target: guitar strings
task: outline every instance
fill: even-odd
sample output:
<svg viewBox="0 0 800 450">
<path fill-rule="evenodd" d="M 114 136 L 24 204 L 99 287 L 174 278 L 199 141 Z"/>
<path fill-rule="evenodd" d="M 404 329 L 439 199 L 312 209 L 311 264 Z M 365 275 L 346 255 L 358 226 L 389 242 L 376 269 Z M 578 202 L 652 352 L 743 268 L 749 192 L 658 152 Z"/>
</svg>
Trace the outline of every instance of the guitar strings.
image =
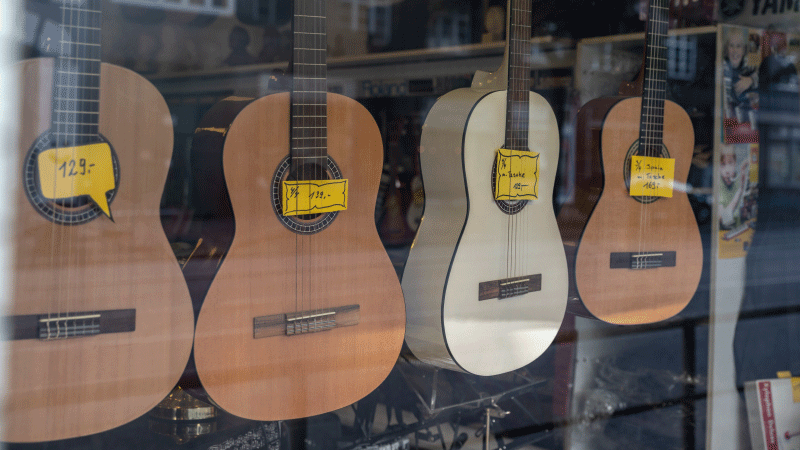
<svg viewBox="0 0 800 450">
<path fill-rule="evenodd" d="M 655 0 L 651 7 L 652 11 L 650 18 L 652 24 L 649 28 L 653 35 L 651 40 L 653 47 L 650 53 L 651 60 L 649 64 L 650 71 L 648 107 L 648 118 L 652 124 L 649 139 L 649 157 L 659 157 L 661 153 L 661 148 L 663 137 L 663 121 L 664 113 L 663 108 L 666 92 L 666 58 L 664 40 L 668 30 L 668 25 L 666 14 L 667 8 L 662 5 L 656 4 Z M 645 219 L 645 227 L 649 227 L 653 208 L 648 205 L 655 200 L 655 192 L 653 195 L 647 196 L 647 203 Z M 651 263 L 650 257 L 640 258 L 646 269 Z M 658 249 L 647 247 L 647 251 L 651 252 Z"/>
<path fill-rule="evenodd" d="M 55 309 L 56 318 L 60 319 L 61 313 L 57 299 L 63 298 L 63 284 L 61 281 L 61 272 L 56 269 L 55 259 L 56 255 L 56 234 L 58 230 L 57 225 L 52 221 L 50 225 L 51 237 L 51 245 L 50 266 L 55 270 L 54 279 L 57 294 L 55 298 L 51 300 L 53 304 L 47 306 L 48 310 L 47 313 L 48 321 L 47 330 L 48 338 L 50 338 L 53 310 Z M 56 106 L 59 101 L 61 88 L 58 87 L 58 66 L 63 64 L 64 49 L 63 44 L 59 44 L 59 57 L 54 61 L 53 94 L 54 98 L 53 105 L 53 110 L 51 113 L 51 120 L 54 129 L 55 147 L 57 150 L 62 144 L 62 133 L 66 133 L 66 129 L 62 130 L 63 124 L 59 123 L 61 121 L 53 120 L 57 114 L 58 108 Z M 65 40 L 66 8 L 64 4 L 61 5 L 62 16 L 61 43 Z M 53 180 L 57 180 L 57 164 L 54 164 L 53 171 Z M 56 188 L 54 181 L 53 188 L 52 199 L 56 197 Z M 59 253 L 59 266 L 61 266 L 62 259 Z M 58 327 L 60 320 L 56 320 L 56 326 Z M 54 203 L 53 207 L 55 210 L 56 206 Z"/>
</svg>

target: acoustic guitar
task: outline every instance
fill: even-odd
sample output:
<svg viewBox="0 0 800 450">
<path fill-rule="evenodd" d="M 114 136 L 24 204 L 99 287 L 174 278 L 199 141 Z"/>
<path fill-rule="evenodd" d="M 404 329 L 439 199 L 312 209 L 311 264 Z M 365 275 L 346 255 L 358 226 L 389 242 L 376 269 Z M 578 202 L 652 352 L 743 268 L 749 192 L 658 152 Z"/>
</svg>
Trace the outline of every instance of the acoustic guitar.
<svg viewBox="0 0 800 450">
<path fill-rule="evenodd" d="M 454 90 L 439 99 L 428 114 L 422 131 L 420 159 L 425 195 L 424 214 L 401 281 L 407 304 L 407 344 L 418 359 L 434 365 L 481 375 L 494 375 L 521 368 L 542 354 L 554 339 L 563 319 L 567 298 L 567 265 L 551 202 L 559 153 L 559 135 L 555 115 L 545 99 L 530 91 L 531 69 L 531 0 L 510 0 L 509 31 L 505 60 L 500 70 L 492 74 L 477 73 L 470 88 Z M 515 151 L 516 158 L 534 161 L 524 181 L 534 195 L 497 198 L 498 177 L 525 171 L 501 166 L 507 160 L 497 158 L 500 149 Z"/>
<path fill-rule="evenodd" d="M 571 267 L 571 298 L 579 298 L 590 314 L 604 321 L 616 324 L 641 324 L 664 320 L 680 312 L 691 299 L 699 283 L 703 261 L 703 254 L 698 227 L 685 191 L 679 187 L 686 182 L 694 147 L 693 127 L 687 113 L 675 103 L 665 99 L 666 90 L 668 7 L 667 0 L 650 0 L 643 69 L 637 82 L 624 88 L 620 96 L 592 100 L 580 109 L 577 121 L 577 169 L 575 202 L 564 206 L 559 214 L 559 224 Z M 674 161 L 674 175 L 663 171 Z"/>
<path fill-rule="evenodd" d="M 3 408 L 4 440 L 12 442 L 50 441 L 98 433 L 126 423 L 146 413 L 168 394 L 184 371 L 191 350 L 193 335 L 193 312 L 186 284 L 162 228 L 159 206 L 173 147 L 172 121 L 166 103 L 153 86 L 134 72 L 101 62 L 101 0 L 61 1 L 62 27 L 57 57 L 22 61 L 14 68 L 21 84 L 19 117 L 21 124 L 18 143 L 21 181 L 16 193 L 15 250 L 12 266 L 12 299 L 5 320 L 7 325 L 8 375 Z"/>
<path fill-rule="evenodd" d="M 390 372 L 402 347 L 405 319 L 402 292 L 390 261 L 378 237 L 373 215 L 383 161 L 382 141 L 376 123 L 366 109 L 352 99 L 327 92 L 325 2 L 321 0 L 295 0 L 293 16 L 293 90 L 289 93 L 270 95 L 251 102 L 236 117 L 225 136 L 221 161 L 235 225 L 233 240 L 203 302 L 197 322 L 194 353 L 198 376 L 210 398 L 229 413 L 249 419 L 278 420 L 307 417 L 334 410 L 355 402 L 374 390 Z"/>
</svg>

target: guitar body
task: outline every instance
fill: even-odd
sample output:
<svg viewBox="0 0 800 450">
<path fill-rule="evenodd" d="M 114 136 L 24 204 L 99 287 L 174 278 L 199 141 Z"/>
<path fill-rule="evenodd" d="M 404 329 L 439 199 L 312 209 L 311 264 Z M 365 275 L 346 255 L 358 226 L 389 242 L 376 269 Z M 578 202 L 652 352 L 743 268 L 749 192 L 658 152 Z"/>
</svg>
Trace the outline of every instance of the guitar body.
<svg viewBox="0 0 800 450">
<path fill-rule="evenodd" d="M 9 356 L 6 398 L 3 413 L 5 441 L 30 442 L 63 439 L 101 432 L 125 424 L 147 412 L 168 394 L 180 378 L 191 352 L 193 333 L 193 313 L 187 287 L 161 225 L 159 207 L 173 146 L 172 121 L 165 101 L 150 83 L 130 70 L 103 63 L 101 70 L 100 116 L 99 129 L 117 154 L 120 170 L 117 193 L 110 205 L 114 221 L 102 216 L 78 225 L 57 225 L 37 212 L 24 194 L 22 179 L 16 193 L 15 254 L 12 279 L 13 299 L 7 314 L 11 316 L 43 315 L 89 311 L 135 309 L 135 330 L 66 339 L 11 338 L 7 341 Z M 18 152 L 20 163 L 36 140 L 50 128 L 53 59 L 26 60 L 17 65 L 22 85 Z M 21 331 L 18 326 L 12 326 L 12 337 Z"/>
<path fill-rule="evenodd" d="M 583 124 L 585 133 L 578 143 L 591 154 L 587 160 L 602 159 L 602 164 L 595 164 L 593 169 L 584 164 L 584 170 L 577 170 L 583 198 L 576 207 L 566 208 L 559 215 L 567 253 L 574 256 L 574 287 L 587 310 L 597 318 L 615 324 L 641 324 L 659 321 L 674 316 L 688 304 L 697 288 L 702 270 L 703 254 L 699 231 L 686 192 L 676 188 L 672 198 L 662 198 L 645 205 L 629 195 L 623 172 L 625 164 L 631 165 L 626 154 L 639 136 L 642 97 L 618 98 L 594 100 L 582 108 L 578 123 Z M 691 122 L 685 111 L 674 102 L 665 101 L 663 124 L 663 143 L 671 157 L 675 159 L 675 186 L 686 182 L 693 152 L 694 136 Z M 617 252 L 658 252 L 675 251 L 675 266 L 644 269 L 610 268 L 610 254 Z M 576 241 L 576 230 L 583 230 Z"/>
<path fill-rule="evenodd" d="M 396 362 L 403 340 L 405 315 L 400 287 L 391 263 L 377 235 L 374 219 L 374 206 L 383 159 L 381 138 L 372 116 L 358 103 L 340 95 L 328 93 L 327 154 L 340 167 L 341 177 L 349 180 L 348 206 L 324 229 L 313 234 L 296 234 L 281 223 L 273 209 L 271 190 L 274 173 L 289 152 L 290 94 L 274 94 L 254 101 L 238 114 L 228 133 L 223 152 L 224 173 L 235 217 L 235 236 L 204 301 L 196 327 L 195 358 L 198 375 L 211 399 L 226 411 L 241 417 L 259 420 L 280 420 L 307 417 L 344 407 L 366 396 L 383 381 Z M 360 308 L 357 325 L 338 327 L 322 332 L 254 338 L 254 318 L 357 304 Z"/>
<path fill-rule="evenodd" d="M 497 149 L 503 146 L 507 91 L 490 92 L 472 89 L 459 89 L 442 96 L 428 113 L 421 140 L 421 167 L 426 196 L 425 212 L 403 276 L 402 286 L 406 296 L 407 316 L 406 342 L 418 358 L 431 364 L 480 375 L 496 375 L 520 368 L 540 356 L 553 340 L 562 322 L 567 300 L 567 265 L 551 201 L 559 151 L 559 136 L 555 117 L 548 103 L 538 94 L 530 93 L 529 116 L 529 149 L 540 154 L 539 163 L 538 200 L 532 200 L 518 213 L 510 216 L 501 211 L 494 199 L 491 185 L 492 169 Z M 478 301 L 479 283 L 530 274 L 541 274 L 541 290 L 510 298 Z M 509 220 L 516 224 L 513 267 L 509 273 Z"/>
</svg>

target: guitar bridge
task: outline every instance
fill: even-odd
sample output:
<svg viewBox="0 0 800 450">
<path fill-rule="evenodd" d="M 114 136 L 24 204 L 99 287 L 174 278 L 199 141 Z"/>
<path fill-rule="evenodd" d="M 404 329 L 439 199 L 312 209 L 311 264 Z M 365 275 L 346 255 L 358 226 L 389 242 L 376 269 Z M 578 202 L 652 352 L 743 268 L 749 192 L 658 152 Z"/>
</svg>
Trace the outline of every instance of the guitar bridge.
<svg viewBox="0 0 800 450">
<path fill-rule="evenodd" d="M 676 251 L 665 251 L 663 252 L 644 252 L 640 253 L 632 252 L 617 252 L 611 253 L 610 260 L 610 269 L 624 268 L 638 270 L 649 269 L 663 267 L 674 267 L 676 264 Z"/>
<path fill-rule="evenodd" d="M 5 318 L 11 331 L 9 340 L 23 340 L 27 339 L 54 340 L 87 337 L 103 334 L 135 331 L 135 309 L 127 309 L 125 310 L 113 310 L 91 311 L 68 313 L 55 313 L 47 314 L 10 316 Z"/>
<path fill-rule="evenodd" d="M 58 317 L 48 317 L 39 319 L 39 339 L 44 340 L 64 339 L 90 336 L 100 334 L 100 320 L 101 314 L 95 314 L 69 315 Z"/>
<path fill-rule="evenodd" d="M 536 274 L 527 276 L 511 278 L 480 283 L 479 286 L 479 301 L 487 300 L 496 298 L 503 299 L 514 297 L 541 290 L 541 274 Z"/>
<path fill-rule="evenodd" d="M 341 307 L 306 311 L 258 317 L 254 318 L 254 339 L 283 335 L 290 336 L 320 332 L 330 330 L 334 328 L 358 325 L 360 305 L 348 305 Z"/>
</svg>

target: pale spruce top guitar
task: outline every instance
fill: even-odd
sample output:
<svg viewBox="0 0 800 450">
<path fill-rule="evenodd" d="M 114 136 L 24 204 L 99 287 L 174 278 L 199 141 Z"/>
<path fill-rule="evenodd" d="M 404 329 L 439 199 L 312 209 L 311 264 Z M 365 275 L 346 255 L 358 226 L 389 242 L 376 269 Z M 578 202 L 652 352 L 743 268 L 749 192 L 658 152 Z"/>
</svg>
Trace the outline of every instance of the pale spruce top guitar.
<svg viewBox="0 0 800 450">
<path fill-rule="evenodd" d="M 553 340 L 561 324 L 567 300 L 566 261 L 552 206 L 552 194 L 559 153 L 559 136 L 555 115 L 546 100 L 530 91 L 530 40 L 531 0 L 510 0 L 509 37 L 504 65 L 497 74 L 477 74 L 472 87 L 453 91 L 440 98 L 428 114 L 423 129 L 420 160 L 426 200 L 423 218 L 406 266 L 402 282 L 407 308 L 406 342 L 416 357 L 434 365 L 481 375 L 495 375 L 522 367 L 541 355 Z M 497 170 L 507 174 L 509 170 L 498 166 L 497 154 L 500 148 L 519 151 L 535 162 L 523 184 L 529 184 L 535 195 L 529 199 L 495 200 Z"/>
</svg>

